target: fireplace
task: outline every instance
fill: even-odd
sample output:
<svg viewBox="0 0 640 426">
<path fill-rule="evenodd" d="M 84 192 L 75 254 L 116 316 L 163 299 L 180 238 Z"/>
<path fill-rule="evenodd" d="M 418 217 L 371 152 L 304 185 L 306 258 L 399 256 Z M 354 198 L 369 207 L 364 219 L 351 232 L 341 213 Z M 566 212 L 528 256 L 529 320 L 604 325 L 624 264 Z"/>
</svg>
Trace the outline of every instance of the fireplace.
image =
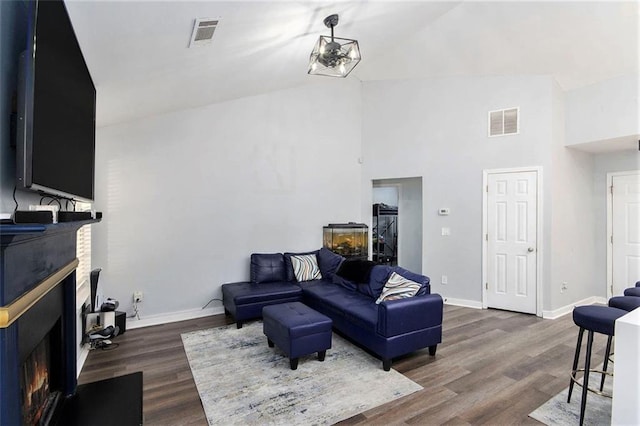
<svg viewBox="0 0 640 426">
<path fill-rule="evenodd" d="M 52 368 L 55 364 L 55 355 L 52 361 L 52 354 L 56 352 L 55 348 L 51 348 L 52 342 L 55 346 L 56 338 L 51 338 L 51 331 L 36 347 L 22 364 L 20 383 L 22 398 L 22 422 L 29 425 L 42 424 L 48 424 L 54 415 L 56 408 L 59 404 L 61 393 L 56 376 L 56 369 Z M 58 322 L 52 331 L 59 326 Z"/>
<path fill-rule="evenodd" d="M 0 225 L 0 424 L 42 424 L 55 423 L 55 417 L 67 397 L 73 395 L 76 389 L 76 313 L 75 304 L 76 232 L 87 221 L 52 225 Z"/>
</svg>

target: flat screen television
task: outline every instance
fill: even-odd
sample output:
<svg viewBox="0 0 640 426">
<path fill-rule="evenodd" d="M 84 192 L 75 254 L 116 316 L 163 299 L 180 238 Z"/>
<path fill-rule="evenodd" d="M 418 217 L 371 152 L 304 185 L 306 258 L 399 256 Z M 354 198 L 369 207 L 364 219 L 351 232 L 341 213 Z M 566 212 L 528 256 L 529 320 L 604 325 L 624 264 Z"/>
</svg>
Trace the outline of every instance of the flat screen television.
<svg viewBox="0 0 640 426">
<path fill-rule="evenodd" d="M 60 0 L 29 0 L 28 7 L 27 45 L 20 58 L 18 90 L 17 161 L 17 189 L 24 189 L 75 200 L 93 201 L 94 195 L 96 90 L 78 42 L 64 2 Z"/>
</svg>

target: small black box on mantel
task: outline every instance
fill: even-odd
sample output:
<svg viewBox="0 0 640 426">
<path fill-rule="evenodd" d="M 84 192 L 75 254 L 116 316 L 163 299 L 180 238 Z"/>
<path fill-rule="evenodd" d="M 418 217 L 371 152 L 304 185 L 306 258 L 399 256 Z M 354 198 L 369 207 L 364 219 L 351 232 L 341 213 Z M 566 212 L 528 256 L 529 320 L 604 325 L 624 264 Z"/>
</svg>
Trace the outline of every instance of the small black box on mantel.
<svg viewBox="0 0 640 426">
<path fill-rule="evenodd" d="M 69 222 L 76 221 L 91 220 L 92 216 L 91 212 L 83 212 L 63 211 L 59 211 L 58 214 L 58 222 Z"/>
<path fill-rule="evenodd" d="M 120 328 L 119 329 L 119 334 L 123 334 L 126 330 L 126 312 L 116 311 L 115 314 L 115 325 Z"/>
<path fill-rule="evenodd" d="M 35 211 L 21 211 L 19 210 L 14 212 L 13 218 L 13 222 L 17 224 L 21 223 L 30 224 L 49 224 L 53 223 L 53 213 L 47 210 Z"/>
</svg>

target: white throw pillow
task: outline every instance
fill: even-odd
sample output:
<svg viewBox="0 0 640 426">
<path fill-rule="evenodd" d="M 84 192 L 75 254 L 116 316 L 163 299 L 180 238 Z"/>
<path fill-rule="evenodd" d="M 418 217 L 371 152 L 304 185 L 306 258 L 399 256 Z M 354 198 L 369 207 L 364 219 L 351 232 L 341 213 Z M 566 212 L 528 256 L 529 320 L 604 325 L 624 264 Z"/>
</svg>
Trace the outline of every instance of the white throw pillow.
<svg viewBox="0 0 640 426">
<path fill-rule="evenodd" d="M 299 282 L 319 279 L 323 279 L 318 264 L 317 259 L 315 254 L 309 254 L 307 255 L 297 255 L 291 256 L 291 262 L 296 280 Z"/>
<path fill-rule="evenodd" d="M 380 296 L 375 303 L 377 304 L 387 300 L 393 300 L 412 297 L 420 290 L 421 284 L 406 278 L 394 272 L 393 272 L 385 284 L 385 285 Z"/>
</svg>

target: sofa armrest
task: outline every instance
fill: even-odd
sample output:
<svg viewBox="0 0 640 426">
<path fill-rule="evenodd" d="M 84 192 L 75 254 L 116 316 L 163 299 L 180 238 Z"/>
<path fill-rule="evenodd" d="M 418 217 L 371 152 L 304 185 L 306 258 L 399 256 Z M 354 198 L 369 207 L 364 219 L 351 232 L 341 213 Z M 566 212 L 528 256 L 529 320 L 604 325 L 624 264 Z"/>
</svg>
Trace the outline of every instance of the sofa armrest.
<svg viewBox="0 0 640 426">
<path fill-rule="evenodd" d="M 426 294 L 421 296 L 416 296 L 408 298 L 388 301 L 384 301 L 378 305 L 378 314 L 377 331 L 381 336 L 390 337 L 436 326 L 442 325 L 443 315 L 443 301 L 440 295 L 436 294 Z"/>
</svg>

